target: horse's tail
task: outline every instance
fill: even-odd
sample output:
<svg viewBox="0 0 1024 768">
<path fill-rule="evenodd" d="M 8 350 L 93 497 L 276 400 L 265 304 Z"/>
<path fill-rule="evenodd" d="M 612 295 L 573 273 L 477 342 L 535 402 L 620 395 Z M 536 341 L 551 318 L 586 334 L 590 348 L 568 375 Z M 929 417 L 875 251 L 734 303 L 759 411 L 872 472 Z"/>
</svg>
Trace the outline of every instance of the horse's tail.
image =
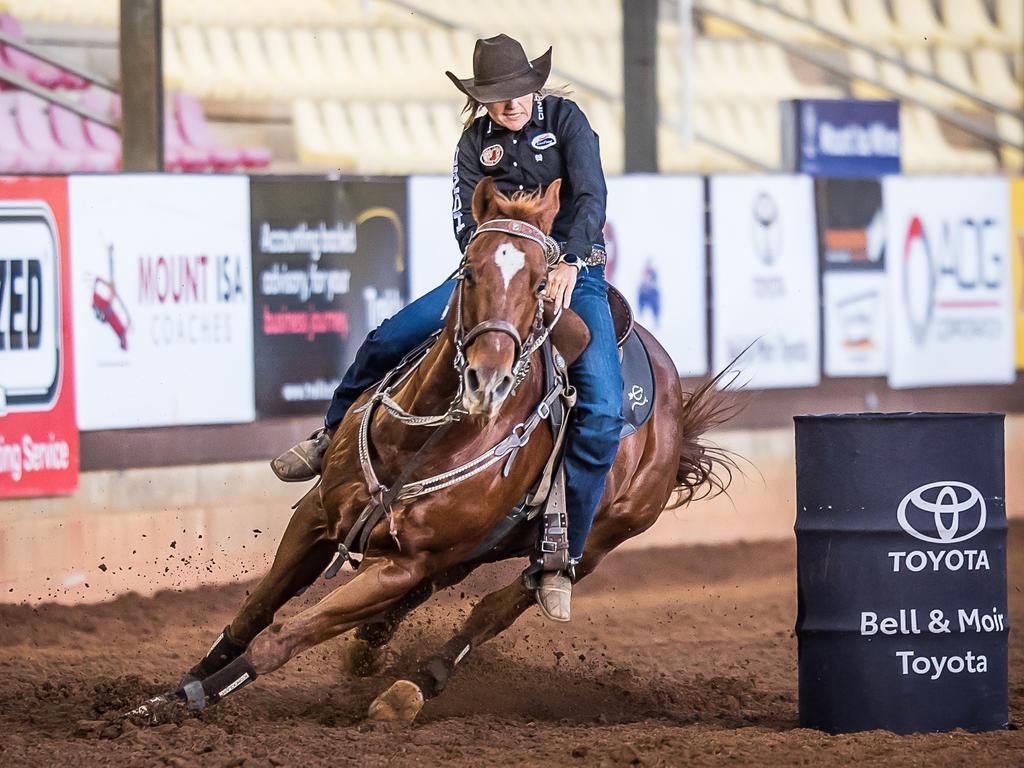
<svg viewBox="0 0 1024 768">
<path fill-rule="evenodd" d="M 731 369 L 731 364 L 690 394 L 684 393 L 684 402 L 681 421 L 682 437 L 676 480 L 668 508 L 677 508 L 696 500 L 710 498 L 727 491 L 733 477 L 733 471 L 737 469 L 734 455 L 727 450 L 710 444 L 703 438 L 706 432 L 723 424 L 742 410 L 742 404 L 737 401 L 728 387 L 719 389 L 718 385 Z"/>
</svg>

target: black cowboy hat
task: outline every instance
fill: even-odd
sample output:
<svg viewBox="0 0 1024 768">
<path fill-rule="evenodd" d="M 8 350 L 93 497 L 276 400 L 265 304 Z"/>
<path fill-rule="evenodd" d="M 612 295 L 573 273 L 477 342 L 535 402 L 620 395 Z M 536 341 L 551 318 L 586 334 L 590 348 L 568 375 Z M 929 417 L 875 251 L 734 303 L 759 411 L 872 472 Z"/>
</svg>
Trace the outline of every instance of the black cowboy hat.
<svg viewBox="0 0 1024 768">
<path fill-rule="evenodd" d="M 473 78 L 462 80 L 449 71 L 445 73 L 462 93 L 481 103 L 499 102 L 533 93 L 541 88 L 548 78 L 551 67 L 551 48 L 536 59 L 528 60 L 522 45 L 514 39 L 503 33 L 493 37 L 476 41 L 473 57 Z"/>
</svg>

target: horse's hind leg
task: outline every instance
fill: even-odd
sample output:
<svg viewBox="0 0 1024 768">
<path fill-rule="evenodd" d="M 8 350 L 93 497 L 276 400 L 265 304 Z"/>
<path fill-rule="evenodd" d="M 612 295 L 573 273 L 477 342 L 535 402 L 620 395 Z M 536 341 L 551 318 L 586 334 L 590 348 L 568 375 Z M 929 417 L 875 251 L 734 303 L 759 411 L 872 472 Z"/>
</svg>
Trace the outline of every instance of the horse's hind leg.
<svg viewBox="0 0 1024 768">
<path fill-rule="evenodd" d="M 444 645 L 440 653 L 428 659 L 408 678 L 398 680 L 371 703 L 368 713 L 370 720 L 412 723 L 425 701 L 440 694 L 458 665 L 466 658 L 471 650 L 504 631 L 535 603 L 534 593 L 523 584 L 522 578 L 517 578 L 505 587 L 487 595 L 475 605 L 461 630 Z M 591 532 L 583 559 L 576 568 L 576 582 L 592 572 L 606 555 L 625 540 L 645 530 L 658 515 L 649 513 L 657 505 L 646 502 L 632 509 L 648 514 L 638 515 L 635 526 L 625 526 L 616 515 L 598 518 Z M 617 503 L 617 508 L 629 502 L 624 500 Z"/>
<path fill-rule="evenodd" d="M 281 606 L 300 591 L 314 582 L 330 562 L 335 552 L 334 543 L 327 539 L 326 520 L 318 495 L 310 494 L 301 501 L 287 526 L 270 569 L 247 597 L 234 618 L 204 658 L 190 670 L 189 676 L 200 680 L 216 672 L 241 654 L 256 635 L 272 623 L 274 616 Z"/>
</svg>

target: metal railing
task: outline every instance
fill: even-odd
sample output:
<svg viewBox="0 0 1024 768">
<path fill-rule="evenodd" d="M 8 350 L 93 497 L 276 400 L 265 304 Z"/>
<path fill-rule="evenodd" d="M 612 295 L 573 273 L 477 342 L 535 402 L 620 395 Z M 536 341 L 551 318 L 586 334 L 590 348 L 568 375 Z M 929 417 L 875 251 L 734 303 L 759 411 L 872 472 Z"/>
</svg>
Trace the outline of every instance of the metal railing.
<svg viewBox="0 0 1024 768">
<path fill-rule="evenodd" d="M 120 127 L 119 122 L 105 115 L 99 114 L 80 105 L 74 100 L 37 84 L 17 72 L 0 66 L 0 80 L 9 83 L 17 88 L 33 94 L 51 103 L 66 109 L 80 116 L 119 131 Z M 117 88 L 105 78 L 37 50 L 22 40 L 0 32 L 0 44 L 14 48 L 50 65 L 70 73 L 113 93 L 117 93 Z"/>
<path fill-rule="evenodd" d="M 754 5 L 772 11 L 789 20 L 794 21 L 848 48 L 854 48 L 867 52 L 876 58 L 899 66 L 909 74 L 928 80 L 941 86 L 972 102 L 986 110 L 994 112 L 1002 112 L 1024 120 L 1024 112 L 1009 108 L 984 98 L 936 75 L 909 63 L 894 55 L 874 48 L 854 38 L 818 24 L 817 22 L 794 13 L 778 5 L 777 0 L 746 0 Z M 865 79 L 858 75 L 857 79 Z"/>
<path fill-rule="evenodd" d="M 822 54 L 805 48 L 759 28 L 729 13 L 710 7 L 702 0 L 694 0 L 694 9 L 722 19 L 752 36 L 767 40 L 791 54 L 820 68 L 851 80 L 859 80 L 892 94 L 902 100 L 926 109 L 942 120 L 989 142 L 1024 150 L 1024 143 L 1015 142 L 1002 136 L 998 132 L 951 111 L 940 108 L 908 91 L 891 86 L 878 79 L 864 75 L 845 65 L 834 61 Z M 838 41 L 874 53 L 872 49 L 844 35 L 840 35 L 761 0 L 748 0 L 758 5 L 782 13 L 791 19 L 804 22 L 817 31 L 833 37 Z M 924 77 L 962 93 L 966 93 L 960 89 L 915 67 L 906 64 L 898 58 L 882 54 L 877 54 L 917 75 Z M 1022 116 L 1017 112 L 999 107 L 1000 111 L 1008 112 L 1016 116 Z"/>
<path fill-rule="evenodd" d="M 407 0 L 389 0 L 392 4 L 414 12 L 431 22 L 447 28 L 465 30 L 481 36 L 483 32 L 439 13 L 429 7 L 422 6 L 418 3 Z M 728 145 L 701 131 L 694 130 L 693 136 L 695 140 L 757 169 L 766 171 L 775 169 L 771 166 L 742 151 Z M 621 101 L 621 96 L 599 84 L 580 77 L 556 66 L 552 66 L 552 74 L 572 82 L 576 86 L 604 100 L 615 103 Z M 682 129 L 680 121 L 667 118 L 659 114 L 659 125 L 678 132 Z"/>
</svg>

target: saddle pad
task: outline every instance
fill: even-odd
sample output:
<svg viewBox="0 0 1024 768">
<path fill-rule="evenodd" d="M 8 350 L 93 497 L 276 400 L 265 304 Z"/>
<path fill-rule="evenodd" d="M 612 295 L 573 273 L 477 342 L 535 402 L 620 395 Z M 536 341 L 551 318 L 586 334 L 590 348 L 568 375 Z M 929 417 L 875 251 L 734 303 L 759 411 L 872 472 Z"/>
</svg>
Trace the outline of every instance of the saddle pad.
<svg viewBox="0 0 1024 768">
<path fill-rule="evenodd" d="M 620 440 L 634 433 L 649 419 L 653 409 L 655 394 L 654 376 L 647 350 L 635 329 L 629 333 L 621 348 L 621 362 L 623 382 L 623 399 L 622 412 L 625 422 L 620 433 Z"/>
</svg>

